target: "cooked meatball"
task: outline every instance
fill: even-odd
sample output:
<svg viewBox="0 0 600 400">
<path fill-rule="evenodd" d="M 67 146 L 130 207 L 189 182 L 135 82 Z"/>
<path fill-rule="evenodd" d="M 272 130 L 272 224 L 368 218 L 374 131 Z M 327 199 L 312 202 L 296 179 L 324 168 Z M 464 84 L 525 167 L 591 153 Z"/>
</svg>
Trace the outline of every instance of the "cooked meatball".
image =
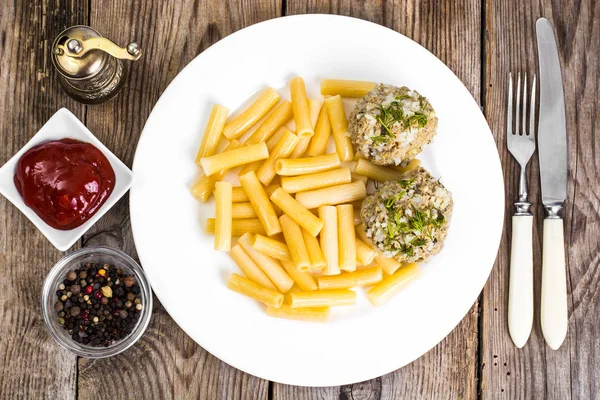
<svg viewBox="0 0 600 400">
<path fill-rule="evenodd" d="M 440 251 L 449 226 L 453 205 L 451 194 L 438 180 L 433 177 L 424 169 L 419 167 L 394 180 L 388 181 L 380 185 L 375 193 L 367 197 L 364 201 L 361 208 L 361 217 L 367 235 L 381 252 L 387 257 L 392 257 L 401 262 L 409 262 L 426 261 L 433 255 Z"/>
<path fill-rule="evenodd" d="M 408 162 L 416 156 L 422 149 L 423 145 L 428 144 L 437 133 L 437 118 L 433 109 L 427 99 L 415 91 L 404 87 L 397 87 L 390 85 L 380 84 L 373 89 L 357 103 L 349 119 L 348 131 L 354 145 L 363 155 L 374 163 L 380 165 L 400 165 Z"/>
</svg>

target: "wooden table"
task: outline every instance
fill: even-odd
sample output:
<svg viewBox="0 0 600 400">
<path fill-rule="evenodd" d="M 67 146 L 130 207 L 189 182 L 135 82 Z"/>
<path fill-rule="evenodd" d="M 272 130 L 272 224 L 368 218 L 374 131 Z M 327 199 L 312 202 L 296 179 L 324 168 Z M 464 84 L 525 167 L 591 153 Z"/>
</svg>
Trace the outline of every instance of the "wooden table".
<svg viewBox="0 0 600 400">
<path fill-rule="evenodd" d="M 205 351 L 180 330 L 157 301 L 149 331 L 132 349 L 107 361 L 78 358 L 57 346 L 45 329 L 38 305 L 44 276 L 61 255 L 13 205 L 0 198 L 0 398 L 99 399 L 142 398 L 295 399 L 456 399 L 489 398 L 586 399 L 600 396 L 600 172 L 600 140 L 595 132 L 600 126 L 600 68 L 600 2 L 595 0 L 539 1 L 501 0 L 354 1 L 346 0 L 3 0 L 0 4 L 0 165 L 16 153 L 60 106 L 72 110 L 122 161 L 131 166 L 138 138 L 149 114 L 164 89 L 182 68 L 207 47 L 238 29 L 267 19 L 298 13 L 332 13 L 354 16 L 385 25 L 417 41 L 446 63 L 458 76 L 481 105 L 496 139 L 507 184 L 505 229 L 494 269 L 481 296 L 463 320 L 445 340 L 412 364 L 375 380 L 340 387 L 318 388 L 293 387 L 265 381 L 238 371 Z M 565 216 L 569 304 L 569 334 L 559 351 L 552 351 L 544 343 L 539 324 L 539 312 L 542 212 L 540 204 L 538 161 L 534 157 L 529 173 L 531 196 L 536 205 L 534 240 L 536 313 L 532 335 L 523 350 L 516 349 L 509 337 L 506 323 L 510 220 L 519 169 L 504 145 L 506 88 L 508 71 L 536 71 L 535 20 L 542 15 L 552 20 L 558 37 L 566 98 L 569 153 L 569 192 Z M 66 27 L 78 24 L 90 25 L 121 45 L 137 39 L 145 52 L 143 59 L 132 65 L 126 88 L 115 101 L 103 105 L 86 107 L 69 99 L 60 88 L 50 58 L 50 46 L 56 35 Z M 102 244 L 119 248 L 135 256 L 126 198 L 122 200 L 83 237 L 76 247 Z"/>
</svg>

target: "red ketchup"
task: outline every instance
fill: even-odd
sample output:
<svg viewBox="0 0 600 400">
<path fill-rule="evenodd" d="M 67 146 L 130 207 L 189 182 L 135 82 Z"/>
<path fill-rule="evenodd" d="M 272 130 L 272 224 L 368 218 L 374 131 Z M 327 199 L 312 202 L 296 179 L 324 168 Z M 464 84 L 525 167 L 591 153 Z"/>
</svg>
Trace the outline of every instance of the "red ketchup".
<svg viewBox="0 0 600 400">
<path fill-rule="evenodd" d="M 26 205 L 35 211 L 38 216 L 54 229 L 69 230 L 77 227 L 93 216 L 109 197 L 113 190 L 116 180 L 114 170 L 102 152 L 91 144 L 72 139 L 62 139 L 41 144 L 30 149 L 19 159 L 14 178 L 14 182 Z"/>
</svg>

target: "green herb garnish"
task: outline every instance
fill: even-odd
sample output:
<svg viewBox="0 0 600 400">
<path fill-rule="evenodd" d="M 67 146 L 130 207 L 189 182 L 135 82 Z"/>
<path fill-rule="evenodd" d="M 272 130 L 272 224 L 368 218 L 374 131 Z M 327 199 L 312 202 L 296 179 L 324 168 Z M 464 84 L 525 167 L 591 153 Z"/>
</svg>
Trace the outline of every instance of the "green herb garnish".
<svg viewBox="0 0 600 400">
<path fill-rule="evenodd" d="M 414 247 L 419 247 L 424 246 L 427 242 L 427 240 L 423 238 L 416 238 L 411 241 L 411 245 L 416 246 Z"/>
<path fill-rule="evenodd" d="M 413 185 L 414 181 L 410 179 L 402 179 L 398 178 L 397 180 L 401 187 L 405 189 L 407 189 L 411 186 Z"/>
<path fill-rule="evenodd" d="M 412 126 L 424 127 L 427 123 L 428 119 L 427 115 L 422 112 L 417 112 L 410 116 L 405 116 L 401 101 L 411 97 L 405 94 L 397 96 L 387 107 L 379 106 L 379 115 L 375 117 L 381 125 L 381 131 L 379 135 L 371 137 L 374 142 L 381 143 L 386 143 L 395 136 L 390 128 L 396 123 L 401 123 L 405 131 Z M 421 108 L 424 109 L 421 96 L 420 100 Z"/>
<path fill-rule="evenodd" d="M 422 231 L 423 227 L 427 224 L 427 217 L 424 212 L 419 211 L 415 208 L 413 208 L 413 216 L 409 222 L 410 227 L 414 230 L 421 231 Z"/>
</svg>

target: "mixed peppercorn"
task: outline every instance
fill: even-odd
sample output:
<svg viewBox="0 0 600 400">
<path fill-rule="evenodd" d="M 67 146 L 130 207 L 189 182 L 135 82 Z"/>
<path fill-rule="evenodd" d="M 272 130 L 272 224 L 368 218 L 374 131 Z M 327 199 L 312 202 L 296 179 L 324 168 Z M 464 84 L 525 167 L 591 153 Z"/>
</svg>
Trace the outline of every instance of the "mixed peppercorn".
<svg viewBox="0 0 600 400">
<path fill-rule="evenodd" d="M 56 291 L 57 300 L 54 306 L 57 313 L 59 323 L 71 336 L 74 341 L 96 347 L 106 347 L 130 334 L 135 326 L 141 314 L 143 306 L 140 296 L 140 288 L 134 275 L 128 275 L 121 269 L 108 264 L 98 264 L 86 263 L 80 268 L 68 272 Z"/>
</svg>

